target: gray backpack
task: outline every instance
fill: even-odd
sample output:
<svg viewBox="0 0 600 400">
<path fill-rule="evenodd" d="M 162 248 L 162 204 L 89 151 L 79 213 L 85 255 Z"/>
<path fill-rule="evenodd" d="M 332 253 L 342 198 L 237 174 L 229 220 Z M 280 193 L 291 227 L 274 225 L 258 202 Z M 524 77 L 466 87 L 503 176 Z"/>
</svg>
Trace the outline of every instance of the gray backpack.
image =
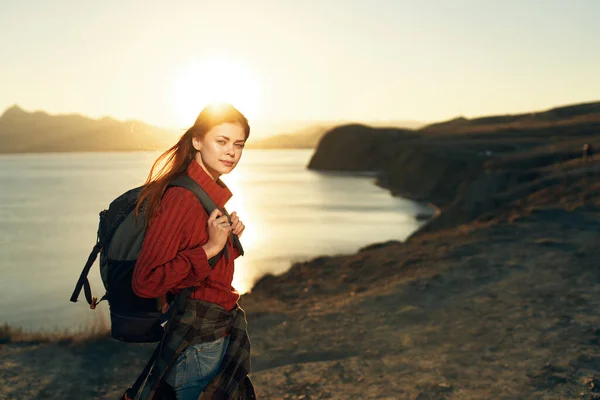
<svg viewBox="0 0 600 400">
<path fill-rule="evenodd" d="M 83 287 L 86 299 L 93 310 L 101 300 L 107 300 L 110 308 L 111 334 L 115 340 L 138 343 L 160 342 L 165 330 L 163 323 L 169 319 L 171 313 L 182 310 L 193 288 L 184 289 L 181 293 L 168 299 L 170 306 L 167 313 L 162 313 L 159 299 L 140 298 L 132 290 L 132 274 L 138 256 L 141 250 L 145 232 L 144 211 L 142 206 L 137 219 L 133 211 L 143 185 L 126 192 L 111 202 L 108 209 L 101 212 L 96 243 L 82 271 L 70 300 L 76 302 Z M 181 175 L 168 185 L 182 187 L 193 192 L 201 203 L 209 216 L 217 207 L 200 185 L 187 175 Z M 106 292 L 99 302 L 93 297 L 87 276 L 99 253 L 100 255 L 100 273 Z M 229 257 L 226 245 L 221 252 L 208 261 L 213 267 L 221 256 Z M 233 243 L 243 256 L 243 249 L 238 237 L 232 234 Z M 225 208 L 223 212 L 229 217 Z"/>
</svg>

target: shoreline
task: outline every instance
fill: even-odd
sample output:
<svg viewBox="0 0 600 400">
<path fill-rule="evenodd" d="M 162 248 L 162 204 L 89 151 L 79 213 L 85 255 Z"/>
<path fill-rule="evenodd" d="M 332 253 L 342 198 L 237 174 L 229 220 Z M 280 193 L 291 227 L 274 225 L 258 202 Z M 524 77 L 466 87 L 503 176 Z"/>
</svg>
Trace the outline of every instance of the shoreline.
<svg viewBox="0 0 600 400">
<path fill-rule="evenodd" d="M 10 323 L 6 319 L 0 323 L 0 344 L 9 342 L 7 337 L 19 338 L 14 340 L 21 342 L 27 341 L 29 336 L 33 342 L 47 341 L 68 340 L 70 336 L 77 337 L 84 336 L 89 331 L 92 335 L 97 333 L 97 326 L 104 326 L 107 330 L 110 325 L 106 303 L 105 302 L 98 307 L 94 316 L 89 318 L 86 327 L 79 323 L 77 325 L 71 324 L 65 328 L 57 326 L 52 323 L 48 323 L 41 327 Z M 287 257 L 285 270 L 275 274 L 277 276 L 284 274 L 295 264 L 299 262 L 306 262 L 323 257 L 347 254 L 351 254 L 365 248 L 384 242 L 398 240 L 396 235 L 387 239 L 376 241 L 368 241 L 354 246 L 326 253 L 320 252 L 308 255 Z M 422 213 L 417 210 L 413 212 L 399 212 L 417 223 L 415 228 L 410 230 L 405 240 L 419 230 L 424 222 L 418 218 Z M 354 178 L 375 178 L 377 174 L 368 172 L 360 173 L 347 172 L 341 171 L 338 175 L 343 175 Z M 255 279 L 251 287 L 246 293 L 251 292 L 257 282 L 265 276 L 271 274 L 267 273 Z M 381 186 L 374 182 L 367 182 L 367 184 L 374 184 L 394 197 L 399 197 L 393 195 L 389 189 Z M 81 295 L 78 303 L 86 303 Z M 422 203 L 414 202 L 421 207 L 427 207 Z M 402 198 L 412 202 L 412 199 Z M 101 287 L 97 292 L 102 292 Z M 331 174 L 328 170 L 325 174 Z M 49 337 L 44 340 L 44 336 Z M 84 305 L 87 310 L 87 304 Z"/>
<path fill-rule="evenodd" d="M 9 343 L 7 337 L 13 337 L 18 343 L 24 343 L 29 341 L 36 342 L 45 342 L 52 343 L 60 341 L 67 341 L 76 338 L 84 337 L 88 334 L 92 336 L 102 333 L 100 329 L 104 329 L 107 333 L 110 328 L 110 320 L 106 303 L 102 303 L 95 312 L 95 317 L 90 317 L 88 326 L 82 327 L 61 328 L 57 326 L 44 328 L 34 327 L 29 327 L 19 324 L 14 324 L 5 320 L 0 323 L 0 345 Z M 387 240 L 364 243 L 350 250 L 346 250 L 334 251 L 330 253 L 317 253 L 310 255 L 285 257 L 287 267 L 284 271 L 274 274 L 270 273 L 266 273 L 255 279 L 250 288 L 240 296 L 242 298 L 247 294 L 251 293 L 254 287 L 263 277 L 268 275 L 279 276 L 284 275 L 295 263 L 309 262 L 312 260 L 321 258 L 347 254 L 352 254 L 366 248 L 379 245 L 381 243 L 398 240 L 393 237 Z M 406 236 L 406 240 L 420 229 L 420 226 Z M 408 215 L 419 221 L 419 213 Z M 86 303 L 82 293 L 79 299 L 78 303 Z"/>
</svg>

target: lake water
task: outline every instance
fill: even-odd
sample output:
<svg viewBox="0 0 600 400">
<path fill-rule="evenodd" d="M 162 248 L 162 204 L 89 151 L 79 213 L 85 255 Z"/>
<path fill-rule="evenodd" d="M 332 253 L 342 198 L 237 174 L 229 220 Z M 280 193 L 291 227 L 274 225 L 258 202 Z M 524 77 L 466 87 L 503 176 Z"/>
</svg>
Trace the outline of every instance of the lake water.
<svg viewBox="0 0 600 400">
<path fill-rule="evenodd" d="M 90 311 L 82 292 L 79 303 L 71 303 L 69 299 L 78 277 L 96 240 L 98 214 L 116 197 L 128 189 L 142 184 L 159 152 L 123 152 L 119 153 L 88 153 L 0 155 L 0 322 L 22 327 L 25 331 L 78 331 L 107 319 L 107 304 L 103 301 L 96 311 Z M 421 225 L 414 216 L 424 210 L 423 206 L 407 200 L 391 196 L 389 192 L 374 185 L 372 177 L 309 171 L 306 167 L 313 150 L 246 150 L 236 170 L 222 179 L 235 195 L 226 206 L 229 212 L 236 211 L 247 227 L 241 239 L 246 255 L 237 259 L 233 285 L 242 293 L 251 289 L 253 282 L 266 273 L 281 274 L 294 263 L 321 255 L 351 253 L 368 244 L 394 239 L 403 240 Z M 104 292 L 96 260 L 89 277 L 94 295 L 100 297 Z"/>
</svg>

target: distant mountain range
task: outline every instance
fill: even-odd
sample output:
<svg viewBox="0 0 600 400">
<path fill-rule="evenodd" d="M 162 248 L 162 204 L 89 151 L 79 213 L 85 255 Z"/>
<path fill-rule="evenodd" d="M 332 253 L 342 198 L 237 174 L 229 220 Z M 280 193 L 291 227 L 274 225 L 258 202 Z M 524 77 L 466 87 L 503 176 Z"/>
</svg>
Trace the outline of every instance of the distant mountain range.
<svg viewBox="0 0 600 400">
<path fill-rule="evenodd" d="M 39 152 L 111 151 L 140 150 L 152 150 L 161 149 L 173 144 L 176 137 L 177 132 L 152 126 L 138 121 L 127 121 L 123 122 L 107 117 L 99 119 L 92 119 L 77 114 L 57 115 L 50 115 L 44 112 L 27 112 L 16 105 L 7 109 L 0 118 L 0 153 Z"/>
<path fill-rule="evenodd" d="M 302 127 L 297 127 L 293 132 L 277 134 L 264 138 L 257 139 L 256 141 L 248 141 L 248 148 L 272 149 L 277 148 L 316 148 L 319 142 L 325 133 L 338 126 L 349 124 L 345 121 L 332 121 L 330 122 L 312 123 L 307 123 Z M 375 121 L 367 123 L 369 126 L 378 127 L 388 126 L 409 129 L 416 129 L 425 125 L 423 123 L 412 121 Z"/>
<path fill-rule="evenodd" d="M 42 111 L 28 112 L 15 105 L 6 110 L 0 117 L 0 153 L 72 152 L 87 151 L 123 151 L 146 150 L 163 150 L 173 145 L 183 131 L 157 127 L 138 121 L 121 121 L 108 117 L 94 119 L 75 114 L 51 115 Z M 288 125 L 293 128 L 287 131 L 282 127 L 286 124 L 280 124 L 282 133 L 266 137 L 252 134 L 247 144 L 247 148 L 271 149 L 276 148 L 315 148 L 323 135 L 328 131 L 343 122 L 309 123 L 296 123 Z M 382 124 L 414 128 L 424 125 L 417 122 L 407 121 L 391 122 L 377 122 L 372 125 Z"/>
<path fill-rule="evenodd" d="M 50 115 L 42 111 L 28 112 L 15 105 L 6 110 L 0 117 L 0 153 L 106 151 L 164 150 L 173 145 L 182 133 L 182 130 L 168 129 L 154 126 L 135 120 L 121 121 L 108 117 L 94 119 L 76 114 Z M 479 118 L 469 119 L 462 117 L 427 125 L 414 121 L 387 121 L 353 122 L 343 121 L 278 123 L 274 125 L 267 131 L 259 124 L 253 124 L 254 133 L 248 141 L 247 148 L 262 149 L 291 148 L 316 148 L 325 134 L 339 127 L 360 125 L 376 131 L 389 129 L 406 131 L 412 134 L 440 134 L 493 133 L 504 130 L 532 129 L 580 122 L 584 122 L 600 111 L 600 106 L 597 102 L 558 107 L 549 110 L 511 115 L 488 116 Z M 267 132 L 282 132 L 266 137 Z"/>
</svg>

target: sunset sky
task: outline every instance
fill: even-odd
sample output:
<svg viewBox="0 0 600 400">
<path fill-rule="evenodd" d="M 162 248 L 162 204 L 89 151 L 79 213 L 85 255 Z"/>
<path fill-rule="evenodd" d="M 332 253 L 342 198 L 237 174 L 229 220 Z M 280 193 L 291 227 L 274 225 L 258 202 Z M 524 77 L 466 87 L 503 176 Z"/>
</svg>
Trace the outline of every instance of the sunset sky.
<svg viewBox="0 0 600 400">
<path fill-rule="evenodd" d="M 254 121 L 275 120 L 400 120 L 435 121 L 463 115 L 467 117 L 538 110 L 571 103 L 600 100 L 600 0 L 422 0 L 331 0 L 309 1 L 274 0 L 264 1 L 135 1 L 17 0 L 0 2 L 0 111 L 16 103 L 27 111 L 42 110 L 52 113 L 81 113 L 95 118 L 108 115 L 120 119 L 135 119 L 170 128 L 189 127 L 205 101 L 230 100 Z"/>
</svg>

